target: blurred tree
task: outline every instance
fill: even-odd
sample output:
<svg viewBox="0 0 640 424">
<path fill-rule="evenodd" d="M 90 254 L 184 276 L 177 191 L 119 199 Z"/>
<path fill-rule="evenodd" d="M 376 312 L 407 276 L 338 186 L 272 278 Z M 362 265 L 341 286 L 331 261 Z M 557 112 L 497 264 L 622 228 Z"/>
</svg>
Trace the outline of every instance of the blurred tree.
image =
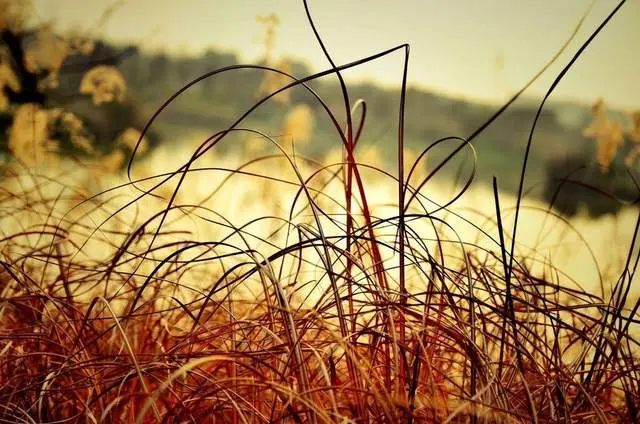
<svg viewBox="0 0 640 424">
<path fill-rule="evenodd" d="M 593 119 L 583 131 L 583 137 L 592 138 L 596 141 L 591 149 L 575 151 L 561 158 L 552 158 L 547 161 L 546 168 L 547 178 L 543 195 L 545 201 L 551 202 L 556 210 L 568 216 L 573 216 L 582 208 L 592 217 L 618 212 L 624 204 L 614 198 L 632 202 L 640 197 L 633 178 L 628 174 L 635 170 L 639 142 L 640 112 L 636 111 L 629 114 L 632 122 L 631 128 L 625 131 L 619 121 L 613 121 L 607 116 L 605 102 L 599 98 L 592 107 Z"/>
<path fill-rule="evenodd" d="M 0 0 L 0 146 L 8 160 L 14 159 L 28 165 L 39 165 L 59 154 L 88 155 L 100 157 L 131 146 L 119 146 L 121 136 L 131 127 L 139 127 L 142 122 L 134 104 L 126 97 L 126 81 L 116 66 L 125 56 L 136 52 L 131 48 L 116 50 L 102 43 L 78 35 L 57 33 L 49 23 L 36 23 L 33 18 L 34 10 L 28 0 Z"/>
</svg>

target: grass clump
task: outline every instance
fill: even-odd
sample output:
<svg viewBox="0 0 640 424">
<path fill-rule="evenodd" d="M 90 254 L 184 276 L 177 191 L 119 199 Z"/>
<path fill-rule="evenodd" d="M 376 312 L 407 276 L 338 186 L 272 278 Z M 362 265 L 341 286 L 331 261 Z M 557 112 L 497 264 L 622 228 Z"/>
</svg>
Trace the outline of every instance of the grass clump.
<svg viewBox="0 0 640 424">
<path fill-rule="evenodd" d="M 472 183 L 476 163 L 450 198 L 435 202 L 424 187 L 462 151 L 474 153 L 473 139 L 515 100 L 516 96 L 467 139 L 453 137 L 433 142 L 421 153 L 406 153 L 403 144 L 403 116 L 408 46 L 401 46 L 341 67 L 333 65 L 326 71 L 300 80 L 267 66 L 245 66 L 284 76 L 290 82 L 266 96 L 229 127 L 194 146 L 184 160 L 172 151 L 158 161 L 169 170 L 133 163 L 144 136 L 162 110 L 191 85 L 241 66 L 213 71 L 189 84 L 159 108 L 133 146 L 125 182 L 105 174 L 98 183 L 109 188 L 87 195 L 78 176 L 89 171 L 75 166 L 39 172 L 26 168 L 8 168 L 0 198 L 2 208 L 0 358 L 0 417 L 6 422 L 390 422 L 636 422 L 640 397 L 636 314 L 639 304 L 631 291 L 638 259 L 637 223 L 622 272 L 597 294 L 563 276 L 550 260 L 521 252 L 516 239 L 526 165 L 526 155 L 514 215 L 501 207 L 497 180 L 490 198 L 493 209 L 480 220 L 469 219 L 454 208 Z M 294 144 L 241 126 L 244 119 L 274 96 L 296 87 L 313 92 L 305 83 L 333 73 L 341 80 L 345 123 L 316 96 L 318 102 L 332 123 L 341 142 L 339 160 L 319 161 L 296 154 Z M 398 173 L 359 160 L 367 109 L 364 100 L 352 104 L 340 71 L 397 51 L 405 53 L 405 70 L 398 123 Z M 215 156 L 215 146 L 242 137 L 271 147 L 252 150 L 256 157 L 241 160 Z M 433 147 L 453 145 L 450 156 L 425 173 L 423 166 Z M 547 208 L 545 219 L 571 228 Z M 601 28 L 603 23 L 557 79 L 554 86 Z M 470 239 L 462 228 L 474 230 Z"/>
</svg>

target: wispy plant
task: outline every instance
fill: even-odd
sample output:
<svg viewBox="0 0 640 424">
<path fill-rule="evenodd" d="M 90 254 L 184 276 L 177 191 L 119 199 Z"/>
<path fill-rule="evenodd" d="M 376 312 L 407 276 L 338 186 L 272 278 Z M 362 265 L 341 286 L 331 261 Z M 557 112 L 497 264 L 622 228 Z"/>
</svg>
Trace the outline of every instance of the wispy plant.
<svg viewBox="0 0 640 424">
<path fill-rule="evenodd" d="M 332 67 L 300 79 L 268 65 L 240 65 L 211 71 L 182 87 L 155 112 L 142 132 L 125 131 L 119 141 L 130 153 L 126 181 L 84 196 L 78 188 L 78 165 L 55 176 L 34 175 L 28 181 L 15 169 L 3 183 L 0 246 L 0 418 L 8 422 L 309 422 L 313 423 L 416 422 L 634 422 L 640 419 L 640 394 L 636 311 L 640 304 L 630 293 L 638 261 L 637 224 L 622 272 L 609 293 L 595 294 L 563 275 L 551 258 L 540 258 L 516 239 L 519 212 L 524 212 L 522 184 L 515 208 L 506 209 L 495 179 L 492 211 L 467 217 L 455 209 L 473 180 L 473 168 L 459 190 L 443 202 L 436 202 L 423 187 L 462 150 L 476 152 L 475 138 L 517 99 L 522 90 L 467 138 L 449 137 L 429 143 L 420 153 L 404 149 L 403 134 L 408 45 L 401 45 L 348 64 L 336 65 L 326 50 L 305 1 L 309 21 Z M 196 145 L 184 159 L 176 151 L 153 151 L 168 170 L 137 177 L 135 156 L 148 146 L 145 137 L 164 110 L 194 84 L 240 68 L 279 75 L 284 84 L 266 93 L 236 120 Z M 353 103 L 340 72 L 399 51 L 404 53 L 403 89 L 398 117 L 398 167 L 389 171 L 380 167 L 374 153 L 362 151 L 367 114 L 366 98 Z M 248 116 L 294 86 L 315 98 L 315 114 L 295 105 L 283 126 L 295 141 L 315 142 L 305 135 L 314 119 L 328 119 L 336 133 L 335 153 L 322 160 L 301 156 L 281 139 L 242 125 Z M 274 153 L 239 159 L 210 154 L 240 134 L 271 146 Z M 306 83 L 329 75 L 339 78 L 345 108 L 333 111 Z M 548 94 L 604 26 L 603 22 L 557 78 Z M 450 155 L 440 162 L 428 158 L 433 147 L 452 146 Z M 546 219 L 571 230 L 572 224 L 546 210 Z M 69 127 L 83 128 L 67 116 Z"/>
</svg>

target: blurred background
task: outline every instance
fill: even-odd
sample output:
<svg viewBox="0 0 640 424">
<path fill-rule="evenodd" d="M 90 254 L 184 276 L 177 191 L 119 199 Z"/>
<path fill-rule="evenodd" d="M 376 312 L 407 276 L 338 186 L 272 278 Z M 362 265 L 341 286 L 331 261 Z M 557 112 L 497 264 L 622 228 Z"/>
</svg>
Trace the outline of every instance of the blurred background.
<svg viewBox="0 0 640 424">
<path fill-rule="evenodd" d="M 330 67 L 314 37 L 301 0 L 186 0 L 181 2 L 166 0 L 0 0 L 2 39 L 0 77 L 0 146 L 5 164 L 14 161 L 45 163 L 49 154 L 96 159 L 115 172 L 123 170 L 146 122 L 174 92 L 206 72 L 242 63 L 269 65 L 302 78 Z M 406 42 L 411 44 L 405 130 L 408 161 L 443 136 L 467 137 L 493 114 L 497 108 L 522 87 L 570 40 L 564 52 L 512 107 L 473 142 L 477 152 L 476 185 L 488 186 L 495 174 L 503 191 L 513 193 L 517 190 L 524 151 L 537 108 L 555 77 L 618 2 L 606 0 L 591 2 L 582 0 L 513 2 L 506 0 L 404 1 L 324 0 L 309 2 L 310 12 L 327 47 L 337 65 L 354 61 Z M 640 43 L 640 1 L 627 2 L 558 86 L 536 127 L 525 187 L 531 197 L 552 204 L 561 214 L 597 217 L 619 211 L 622 205 L 599 191 L 630 201 L 637 197 L 633 176 L 638 174 L 637 151 L 640 140 L 640 78 L 640 57 L 633 51 Z M 229 126 L 257 100 L 286 84 L 288 79 L 246 68 L 204 79 L 189 89 L 159 115 L 137 150 L 141 160 L 160 145 L 171 146 L 206 137 Z M 361 97 L 368 103 L 368 116 L 358 151 L 361 159 L 396 174 L 399 97 L 403 59 L 399 52 L 344 72 L 352 102 Z M 242 126 L 265 132 L 300 154 L 323 160 L 340 148 L 339 137 L 321 106 L 305 89 L 297 87 L 279 95 L 251 114 Z M 229 137 L 215 149 L 222 154 L 265 154 L 274 148 L 246 134 Z M 310 84 L 344 124 L 343 98 L 336 77 L 330 74 Z M 468 152 L 438 173 L 441 181 L 465 180 L 473 170 Z M 418 168 L 430 169 L 457 146 L 446 142 L 431 151 Z M 34 136 L 36 127 L 42 134 L 36 143 Z M 568 176 L 579 184 L 563 183 Z"/>
</svg>

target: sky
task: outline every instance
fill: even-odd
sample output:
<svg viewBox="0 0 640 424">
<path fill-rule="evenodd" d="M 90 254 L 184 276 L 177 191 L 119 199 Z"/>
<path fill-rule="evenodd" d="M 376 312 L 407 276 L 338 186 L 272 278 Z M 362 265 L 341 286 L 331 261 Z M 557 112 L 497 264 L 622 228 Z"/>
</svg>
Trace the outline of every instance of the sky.
<svg viewBox="0 0 640 424">
<path fill-rule="evenodd" d="M 610 11 L 618 4 L 612 0 L 596 0 L 590 10 L 590 0 L 308 0 L 312 17 L 336 64 L 350 62 L 403 43 L 410 43 L 409 81 L 412 85 L 441 92 L 451 96 L 489 103 L 499 103 L 519 89 L 548 61 L 570 36 L 581 17 L 589 11 L 583 26 L 562 57 L 526 93 L 530 98 L 541 99 L 557 74 Z M 237 52 L 243 62 L 254 62 L 264 55 L 264 28 L 255 18 L 275 13 L 280 20 L 274 54 L 306 61 L 316 71 L 326 69 L 329 65 L 313 35 L 301 0 L 32 0 L 39 20 L 52 22 L 62 30 L 71 29 L 115 41 L 139 44 L 149 49 L 164 49 L 174 53 L 197 54 L 211 47 Z M 613 106 L 628 109 L 640 109 L 640 0 L 629 0 L 587 50 L 557 88 L 552 99 L 591 103 L 600 96 Z M 344 74 L 348 80 L 377 82 L 386 86 L 399 86 L 402 76 L 403 56 L 397 53 Z M 109 18 L 100 24 L 106 10 Z"/>
</svg>

